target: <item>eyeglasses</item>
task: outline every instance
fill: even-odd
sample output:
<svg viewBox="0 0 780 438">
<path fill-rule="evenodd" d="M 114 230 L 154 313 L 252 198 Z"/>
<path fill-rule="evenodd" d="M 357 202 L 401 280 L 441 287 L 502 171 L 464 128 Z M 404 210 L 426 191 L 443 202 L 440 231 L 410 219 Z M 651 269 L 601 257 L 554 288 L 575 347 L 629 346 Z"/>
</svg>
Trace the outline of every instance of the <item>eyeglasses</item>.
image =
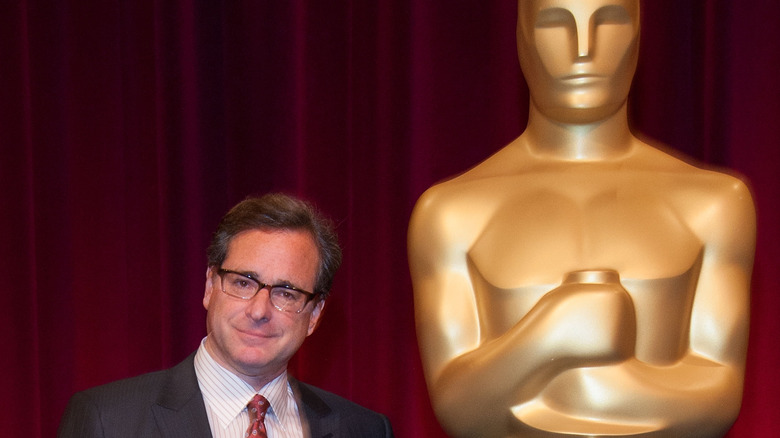
<svg viewBox="0 0 780 438">
<path fill-rule="evenodd" d="M 222 291 L 228 295 L 246 300 L 253 298 L 261 289 L 269 289 L 269 298 L 272 304 L 276 309 L 286 312 L 300 313 L 311 300 L 319 294 L 310 292 L 288 285 L 271 285 L 263 283 L 254 278 L 250 275 L 230 270 L 220 268 L 217 272 L 221 279 Z"/>
</svg>

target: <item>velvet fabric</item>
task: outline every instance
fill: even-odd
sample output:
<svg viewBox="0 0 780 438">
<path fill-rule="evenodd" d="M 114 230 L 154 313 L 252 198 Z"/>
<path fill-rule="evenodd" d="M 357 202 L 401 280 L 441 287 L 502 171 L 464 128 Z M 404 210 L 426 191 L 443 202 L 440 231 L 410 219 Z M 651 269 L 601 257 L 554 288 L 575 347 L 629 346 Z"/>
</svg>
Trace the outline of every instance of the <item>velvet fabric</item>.
<svg viewBox="0 0 780 438">
<path fill-rule="evenodd" d="M 515 44 L 515 1 L 452 0 L 204 1 L 170 0 L 13 0 L 0 4 L 0 254 L 2 354 L 0 358 L 0 420 L 5 436 L 51 437 L 69 397 L 76 390 L 175 364 L 196 349 L 205 332 L 205 312 L 201 304 L 206 268 L 205 247 L 223 212 L 247 195 L 279 190 L 310 199 L 337 222 L 345 255 L 323 323 L 290 364 L 293 375 L 388 415 L 399 437 L 443 437 L 429 404 L 414 332 L 412 293 L 406 258 L 406 226 L 415 200 L 430 184 L 468 169 L 519 135 L 526 124 L 528 94 L 518 65 Z M 751 333 L 743 408 L 729 437 L 772 436 L 780 427 L 779 301 L 776 277 L 780 271 L 779 200 L 780 133 L 780 3 L 768 0 L 738 1 L 651 0 L 643 2 L 640 62 L 630 102 L 631 123 L 637 132 L 705 163 L 737 171 L 749 181 L 758 207 L 758 243 L 752 295 Z"/>
</svg>

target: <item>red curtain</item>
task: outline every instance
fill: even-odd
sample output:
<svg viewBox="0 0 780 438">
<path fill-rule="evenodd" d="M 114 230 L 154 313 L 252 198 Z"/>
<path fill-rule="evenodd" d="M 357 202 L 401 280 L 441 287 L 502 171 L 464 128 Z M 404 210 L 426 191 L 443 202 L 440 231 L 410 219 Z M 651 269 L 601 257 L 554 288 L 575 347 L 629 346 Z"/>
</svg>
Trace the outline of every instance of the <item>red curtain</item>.
<svg viewBox="0 0 780 438">
<path fill-rule="evenodd" d="M 312 200 L 337 221 L 346 257 L 323 323 L 290 365 L 296 376 L 389 415 L 399 437 L 444 436 L 432 415 L 421 372 L 413 322 L 412 294 L 406 259 L 406 228 L 412 205 L 425 188 L 484 159 L 522 132 L 527 114 L 527 93 L 517 64 L 515 46 L 516 2 L 471 0 L 189 1 L 11 0 L 0 4 L 0 253 L 2 356 L 0 421 L 7 436 L 43 437 L 52 434 L 69 396 L 76 390 L 172 365 L 194 350 L 205 332 L 201 300 L 206 268 L 205 247 L 223 212 L 247 195 L 280 189 Z M 769 436 L 779 429 L 780 389 L 780 349 L 773 343 L 780 333 L 777 283 L 780 243 L 777 201 L 780 197 L 778 119 L 780 115 L 780 4 L 769 0 L 736 1 L 652 0 L 643 3 L 641 60 L 630 103 L 635 130 L 702 161 L 739 172 L 750 181 L 758 207 L 759 228 L 747 379 L 743 408 L 730 437 Z"/>
</svg>

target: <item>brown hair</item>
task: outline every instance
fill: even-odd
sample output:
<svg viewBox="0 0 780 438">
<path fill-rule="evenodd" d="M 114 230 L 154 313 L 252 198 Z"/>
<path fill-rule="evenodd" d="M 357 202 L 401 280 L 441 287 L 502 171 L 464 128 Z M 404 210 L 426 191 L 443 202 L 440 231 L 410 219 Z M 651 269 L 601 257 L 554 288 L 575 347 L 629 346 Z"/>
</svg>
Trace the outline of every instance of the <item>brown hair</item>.
<svg viewBox="0 0 780 438">
<path fill-rule="evenodd" d="M 272 193 L 259 197 L 249 197 L 236 205 L 224 216 L 212 238 L 208 251 L 208 265 L 219 268 L 226 258 L 229 245 L 232 239 L 241 232 L 255 229 L 268 230 L 304 230 L 310 232 L 316 244 L 319 256 L 319 265 L 314 292 L 319 294 L 319 299 L 325 299 L 329 295 L 334 276 L 342 261 L 342 254 L 332 221 L 325 217 L 310 203 L 286 194 L 278 193 Z"/>
</svg>

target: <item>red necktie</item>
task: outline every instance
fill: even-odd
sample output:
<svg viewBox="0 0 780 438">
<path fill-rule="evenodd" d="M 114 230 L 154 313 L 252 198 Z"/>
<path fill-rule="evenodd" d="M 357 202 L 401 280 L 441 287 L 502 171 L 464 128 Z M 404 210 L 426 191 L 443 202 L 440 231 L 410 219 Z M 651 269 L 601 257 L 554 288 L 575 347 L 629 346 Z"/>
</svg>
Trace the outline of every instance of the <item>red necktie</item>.
<svg viewBox="0 0 780 438">
<path fill-rule="evenodd" d="M 268 438 L 264 421 L 266 412 L 270 405 L 267 399 L 261 395 L 256 394 L 248 404 L 247 407 L 250 419 L 250 424 L 244 437 L 251 437 Z"/>
</svg>

